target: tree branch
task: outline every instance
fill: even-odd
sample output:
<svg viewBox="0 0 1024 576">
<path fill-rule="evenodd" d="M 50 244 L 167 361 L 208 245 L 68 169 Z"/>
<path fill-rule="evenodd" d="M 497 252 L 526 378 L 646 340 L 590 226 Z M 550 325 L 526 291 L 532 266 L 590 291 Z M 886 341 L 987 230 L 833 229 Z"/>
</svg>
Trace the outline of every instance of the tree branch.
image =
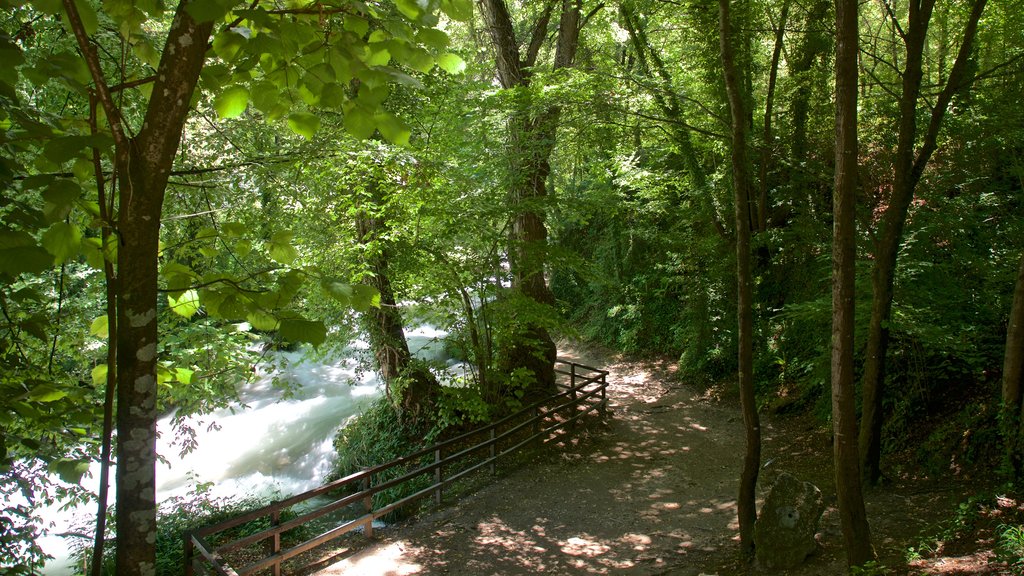
<svg viewBox="0 0 1024 576">
<path fill-rule="evenodd" d="M 87 66 L 94 83 L 97 96 L 107 116 L 117 148 L 126 151 L 129 142 L 123 128 L 120 112 L 113 100 L 96 53 L 90 42 L 74 0 L 63 0 L 63 5 L 74 36 L 81 50 Z"/>
</svg>

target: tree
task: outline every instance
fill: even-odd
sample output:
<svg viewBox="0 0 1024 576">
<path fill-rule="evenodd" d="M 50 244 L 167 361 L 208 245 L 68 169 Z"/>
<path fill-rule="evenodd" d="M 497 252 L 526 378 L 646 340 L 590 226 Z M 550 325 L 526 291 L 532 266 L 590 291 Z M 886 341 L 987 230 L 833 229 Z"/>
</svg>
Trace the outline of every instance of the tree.
<svg viewBox="0 0 1024 576">
<path fill-rule="evenodd" d="M 719 16 L 721 57 L 731 116 L 731 159 L 734 200 L 734 227 L 737 267 L 736 275 L 737 283 L 738 353 L 738 379 L 742 414 L 745 428 L 746 448 L 737 504 L 742 553 L 750 555 L 754 549 L 753 535 L 756 518 L 756 486 L 760 463 L 761 441 L 753 378 L 753 322 L 750 253 L 751 224 L 749 199 L 753 189 L 747 154 L 747 112 L 735 58 L 735 43 L 734 26 L 730 16 L 731 0 L 719 0 Z"/>
<path fill-rule="evenodd" d="M 892 188 L 878 230 L 872 269 L 872 309 L 869 323 L 862 381 L 863 406 L 859 440 L 862 473 L 871 484 L 877 483 L 881 477 L 880 461 L 885 363 L 888 348 L 896 266 L 909 206 L 928 163 L 937 146 L 937 139 L 952 98 L 972 82 L 971 73 L 968 65 L 979 22 L 988 0 L 974 0 L 963 33 L 958 53 L 947 78 L 932 107 L 928 125 L 918 148 L 918 109 L 921 97 L 925 49 L 935 0 L 911 0 L 908 5 L 908 24 L 905 32 L 889 8 L 889 15 L 905 46 L 905 64 L 902 74 L 902 86 L 898 106 L 898 131 L 896 148 L 893 157 Z"/>
<path fill-rule="evenodd" d="M 1002 407 L 1001 422 L 1006 453 L 1006 458 L 1012 474 L 1015 479 L 1020 477 L 1024 466 L 1024 411 L 1024 255 L 1022 255 L 1016 280 L 1013 300 L 1008 322 L 1002 380 Z"/>
<path fill-rule="evenodd" d="M 856 440 L 856 410 L 854 398 L 854 316 L 856 241 L 855 199 L 857 186 L 858 146 L 857 130 L 858 38 L 858 0 L 836 0 L 836 146 L 833 220 L 834 234 L 833 247 L 831 372 L 833 439 L 835 481 L 842 528 L 849 566 L 861 566 L 874 557 L 864 503 Z"/>
<path fill-rule="evenodd" d="M 202 303 L 210 315 L 223 318 L 248 317 L 267 330 L 281 327 L 287 338 L 314 342 L 325 333 L 322 323 L 306 321 L 294 312 L 274 315 L 289 302 L 311 271 L 277 269 L 257 276 L 262 280 L 276 281 L 275 288 L 246 289 L 238 280 L 223 274 L 202 278 L 182 262 L 159 266 L 161 218 L 169 177 L 204 68 L 206 87 L 215 93 L 213 106 L 223 118 L 243 114 L 250 100 L 272 120 L 286 116 L 291 130 L 310 139 L 319 127 L 318 117 L 303 108 L 292 112 L 287 102 L 312 102 L 343 109 L 349 131 L 365 137 L 377 129 L 392 141 L 407 142 L 409 132 L 403 123 L 380 107 L 388 82 L 409 77 L 386 67 L 392 56 L 382 43 L 401 53 L 400 64 L 428 70 L 440 59 L 437 47 L 445 43 L 437 34 L 416 36 L 414 27 L 431 27 L 439 20 L 435 13 L 407 3 L 379 10 L 356 3 L 330 9 L 252 7 L 241 17 L 230 15 L 236 3 L 183 0 L 173 10 L 168 24 L 162 6 L 148 6 L 145 12 L 129 3 L 107 3 L 103 15 L 120 25 L 116 53 L 132 53 L 125 47 L 134 46 L 144 62 L 131 61 L 133 73 L 151 63 L 153 74 L 114 85 L 108 77 L 129 74 L 126 62 L 104 62 L 100 55 L 109 36 L 98 35 L 98 17 L 89 3 L 67 0 L 61 8 L 80 53 L 55 63 L 55 71 L 73 78 L 73 95 L 89 96 L 103 111 L 99 137 L 94 116 L 90 138 L 63 139 L 61 157 L 75 158 L 91 145 L 98 173 L 108 161 L 113 175 L 107 191 L 111 206 L 100 226 L 116 236 L 106 257 L 116 260 L 116 318 L 109 319 L 110 335 L 116 340 L 116 365 L 107 368 L 117 379 L 117 573 L 146 574 L 153 570 L 156 511 L 155 490 L 157 384 L 164 376 L 158 367 L 158 295 L 167 289 L 170 307 L 183 316 L 193 316 Z M 61 247 L 57 254 L 61 262 L 87 249 L 74 223 L 54 228 L 49 243 Z M 287 233 L 277 232 L 269 240 L 271 257 L 287 268 L 296 257 Z M 443 8 L 455 18 L 469 18 L 468 0 L 446 0 Z M 338 74 L 363 81 L 358 94 L 348 96 L 334 80 Z M 149 44 L 150 30 L 162 30 L 162 52 Z M 332 36 L 326 17 L 336 18 L 345 33 Z M 107 160 L 102 135 L 113 140 L 113 152 Z M 78 198 L 64 194 L 58 204 L 71 206 Z M 40 9 L 57 12 L 61 6 L 40 2 Z M 219 66 L 206 67 L 209 55 L 221 59 Z M 301 85 L 295 81 L 299 70 L 307 70 Z M 215 25 L 225 27 L 214 37 Z M 259 63 L 262 74 L 252 73 Z M 80 65 L 84 78 L 76 76 Z"/>
<path fill-rule="evenodd" d="M 523 54 L 507 4 L 504 0 L 479 0 L 491 40 L 498 79 L 503 89 L 515 90 L 513 108 L 507 124 L 508 159 L 510 164 L 509 202 L 512 210 L 508 252 L 514 292 L 536 303 L 550 306 L 555 303 L 545 278 L 547 231 L 545 223 L 546 182 L 550 172 L 550 156 L 554 148 L 560 110 L 555 106 L 545 105 L 537 112 L 529 90 L 540 51 L 548 34 L 548 25 L 554 6 L 561 4 L 552 70 L 556 71 L 572 67 L 575 58 L 581 23 L 581 0 L 548 0 L 534 23 L 531 36 Z M 535 378 L 538 391 L 547 392 L 553 390 L 556 349 L 547 328 L 529 321 L 510 336 L 503 352 L 505 372 L 526 367 Z"/>
<path fill-rule="evenodd" d="M 425 365 L 413 359 L 405 335 L 403 318 L 392 287 L 390 267 L 390 255 L 393 248 L 388 240 L 389 224 L 384 176 L 380 174 L 386 167 L 372 166 L 369 173 L 355 180 L 362 180 L 362 185 L 350 191 L 357 197 L 354 201 L 356 213 L 356 236 L 363 249 L 363 258 L 368 272 L 367 283 L 380 293 L 380 305 L 368 308 L 364 313 L 366 329 L 379 372 L 385 384 L 386 391 L 400 411 L 402 417 L 411 423 L 426 421 L 440 390 L 438 380 Z"/>
</svg>

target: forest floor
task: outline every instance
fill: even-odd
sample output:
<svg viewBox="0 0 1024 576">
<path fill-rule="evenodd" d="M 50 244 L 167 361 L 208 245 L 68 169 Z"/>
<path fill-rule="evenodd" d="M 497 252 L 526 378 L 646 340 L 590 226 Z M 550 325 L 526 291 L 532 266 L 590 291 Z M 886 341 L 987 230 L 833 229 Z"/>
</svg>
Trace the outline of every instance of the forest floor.
<svg viewBox="0 0 1024 576">
<path fill-rule="evenodd" d="M 595 347 L 562 349 L 562 357 L 609 370 L 610 419 L 594 423 L 570 445 L 548 446 L 454 498 L 411 519 L 376 530 L 376 539 L 338 554 L 348 556 L 317 573 L 323 575 L 524 575 L 543 574 L 720 575 L 772 573 L 739 560 L 735 501 L 744 445 L 737 396 L 730 386 L 695 386 L 678 381 L 672 361 L 626 360 Z M 968 545 L 949 545 L 928 538 L 978 486 L 960 481 L 937 481 L 909 474 L 865 495 L 875 548 L 888 574 L 1009 574 L 1005 565 L 991 562 L 993 543 L 970 536 Z M 784 573 L 792 576 L 844 574 L 845 562 L 832 476 L 830 432 L 808 416 L 762 416 L 763 454 L 758 494 L 762 501 L 777 476 L 784 471 L 821 488 L 827 507 L 819 525 L 819 550 L 799 568 Z M 931 553 L 908 559 L 907 549 L 920 547 L 925 541 Z"/>
</svg>

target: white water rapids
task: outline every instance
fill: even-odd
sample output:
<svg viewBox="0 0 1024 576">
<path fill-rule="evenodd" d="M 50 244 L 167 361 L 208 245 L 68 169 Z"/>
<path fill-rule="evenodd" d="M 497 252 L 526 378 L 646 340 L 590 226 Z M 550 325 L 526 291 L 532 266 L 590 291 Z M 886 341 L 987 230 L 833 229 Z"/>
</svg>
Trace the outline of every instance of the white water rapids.
<svg viewBox="0 0 1024 576">
<path fill-rule="evenodd" d="M 300 352 L 283 352 L 288 365 L 277 374 L 261 374 L 238 392 L 244 408 L 226 409 L 186 421 L 196 432 L 197 448 L 183 457 L 179 456 L 179 447 L 170 445 L 174 437 L 169 416 L 158 421 L 158 453 L 169 461 L 170 466 L 157 463 L 157 502 L 178 496 L 184 497 L 194 492 L 198 483 L 213 483 L 207 494 L 216 497 L 272 496 L 276 498 L 298 493 L 319 486 L 330 469 L 333 454 L 332 439 L 345 421 L 365 409 L 382 391 L 376 374 L 371 371 L 359 372 L 353 358 L 337 358 L 321 362 L 306 360 Z M 71 541 L 56 535 L 87 524 L 95 518 L 95 504 L 63 512 L 53 507 L 40 512 L 49 534 L 40 539 L 43 550 L 56 558 L 47 564 L 43 574 L 61 576 L 74 573 L 70 565 Z M 439 360 L 439 340 L 445 333 L 429 327 L 422 327 L 408 333 L 410 347 L 417 356 Z M 283 392 L 272 384 L 274 376 L 296 382 L 297 387 L 289 398 L 282 399 Z M 98 484 L 98 465 L 82 483 L 94 492 Z"/>
</svg>

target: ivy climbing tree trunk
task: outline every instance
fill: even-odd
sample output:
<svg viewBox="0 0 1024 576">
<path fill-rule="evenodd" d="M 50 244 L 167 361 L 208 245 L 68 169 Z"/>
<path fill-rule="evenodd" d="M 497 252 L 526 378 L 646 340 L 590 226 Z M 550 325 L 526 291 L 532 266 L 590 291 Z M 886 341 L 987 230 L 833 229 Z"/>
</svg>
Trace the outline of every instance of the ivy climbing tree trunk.
<svg viewBox="0 0 1024 576">
<path fill-rule="evenodd" d="M 841 524 L 849 566 L 861 566 L 874 558 L 864 502 L 856 438 L 857 426 L 854 393 L 854 340 L 856 233 L 855 204 L 858 158 L 857 116 L 858 0 L 837 0 L 836 7 L 837 42 L 836 47 L 836 109 L 835 132 L 836 145 L 833 212 L 833 248 L 831 369 L 834 472 Z"/>
<path fill-rule="evenodd" d="M 1008 323 L 1003 370 L 1002 393 L 1002 409 L 1001 422 L 1007 461 L 1014 479 L 1020 478 L 1024 464 L 1024 430 L 1021 425 L 1024 420 L 1024 354 L 1024 254 L 1022 254 L 1015 284 L 1014 296 Z"/>
<path fill-rule="evenodd" d="M 677 149 L 685 171 L 687 172 L 696 191 L 697 202 L 707 211 L 710 222 L 721 237 L 726 237 L 725 225 L 720 218 L 712 200 L 712 191 L 707 174 L 698 157 L 682 100 L 683 95 L 673 80 L 672 75 L 658 51 L 652 47 L 648 38 L 643 18 L 638 14 L 634 2 L 627 0 L 620 7 L 621 21 L 629 36 L 641 73 L 652 78 L 656 83 L 655 89 L 650 93 L 667 121 L 667 128 Z"/>
<path fill-rule="evenodd" d="M 403 319 L 390 280 L 390 251 L 385 239 L 388 231 L 388 223 L 384 212 L 382 193 L 374 182 L 370 182 L 367 187 L 372 187 L 368 205 L 359 206 L 356 219 L 357 239 L 363 246 L 367 266 L 371 274 L 364 280 L 380 293 L 380 306 L 369 308 L 364 314 L 371 347 L 389 398 L 398 405 L 403 419 L 410 423 L 414 423 L 431 410 L 440 390 L 438 381 L 426 366 L 413 360 L 405 335 Z"/>
<path fill-rule="evenodd" d="M 549 1 L 534 25 L 533 32 L 523 55 L 508 7 L 504 0 L 478 0 L 493 46 L 498 78 L 503 89 L 518 89 L 508 125 L 508 145 L 511 177 L 509 199 L 512 211 L 508 252 L 514 293 L 546 306 L 555 302 L 545 278 L 547 239 L 545 212 L 548 193 L 546 184 L 550 169 L 549 159 L 555 145 L 560 109 L 550 105 L 537 112 L 528 89 L 540 49 L 548 35 L 548 26 L 554 7 L 560 3 L 561 8 L 555 47 L 553 70 L 571 67 L 575 59 L 580 23 L 580 0 Z M 502 353 L 501 370 L 507 372 L 524 367 L 534 376 L 538 393 L 553 391 L 556 348 L 548 330 L 535 322 L 527 322 L 518 333 L 511 335 Z"/>
<path fill-rule="evenodd" d="M 859 439 L 861 470 L 868 482 L 875 484 L 882 478 L 880 466 L 883 394 L 897 259 L 909 208 L 924 171 L 937 145 L 938 134 L 953 96 L 970 83 L 968 64 L 979 21 L 988 0 L 974 0 L 963 34 L 959 50 L 949 75 L 933 106 L 929 123 L 919 148 L 914 152 L 918 142 L 917 115 L 922 86 L 924 53 L 927 43 L 927 33 L 935 0 L 910 0 L 909 5 L 908 27 L 904 34 L 901 30 L 906 49 L 906 62 L 903 74 L 899 108 L 897 147 L 894 154 L 892 191 L 879 226 L 872 270 L 872 308 L 869 322 L 862 382 L 863 405 Z"/>
<path fill-rule="evenodd" d="M 115 568 L 117 575 L 155 574 L 157 506 L 155 488 L 156 451 L 158 244 L 163 200 L 167 182 L 205 56 L 213 24 L 196 22 L 186 10 L 190 0 L 182 0 L 175 10 L 140 132 L 130 137 L 108 88 L 100 64 L 73 0 L 64 0 L 64 7 L 77 41 L 89 68 L 95 91 L 110 124 L 115 143 L 115 165 L 119 186 L 116 220 L 117 244 L 117 365 L 116 452 L 117 546 Z"/>
<path fill-rule="evenodd" d="M 748 115 L 744 101 L 741 83 L 735 60 L 735 43 L 730 15 L 730 0 L 719 0 L 720 51 L 731 117 L 731 151 L 732 173 L 735 204 L 735 239 L 737 264 L 738 374 L 741 408 L 745 428 L 746 446 L 743 469 L 741 475 L 737 508 L 742 553 L 749 556 L 754 552 L 753 534 L 756 517 L 756 486 L 760 465 L 761 437 L 753 381 L 753 330 L 751 260 L 750 256 L 751 226 L 749 199 L 752 187 L 747 148 L 747 133 Z"/>
</svg>

